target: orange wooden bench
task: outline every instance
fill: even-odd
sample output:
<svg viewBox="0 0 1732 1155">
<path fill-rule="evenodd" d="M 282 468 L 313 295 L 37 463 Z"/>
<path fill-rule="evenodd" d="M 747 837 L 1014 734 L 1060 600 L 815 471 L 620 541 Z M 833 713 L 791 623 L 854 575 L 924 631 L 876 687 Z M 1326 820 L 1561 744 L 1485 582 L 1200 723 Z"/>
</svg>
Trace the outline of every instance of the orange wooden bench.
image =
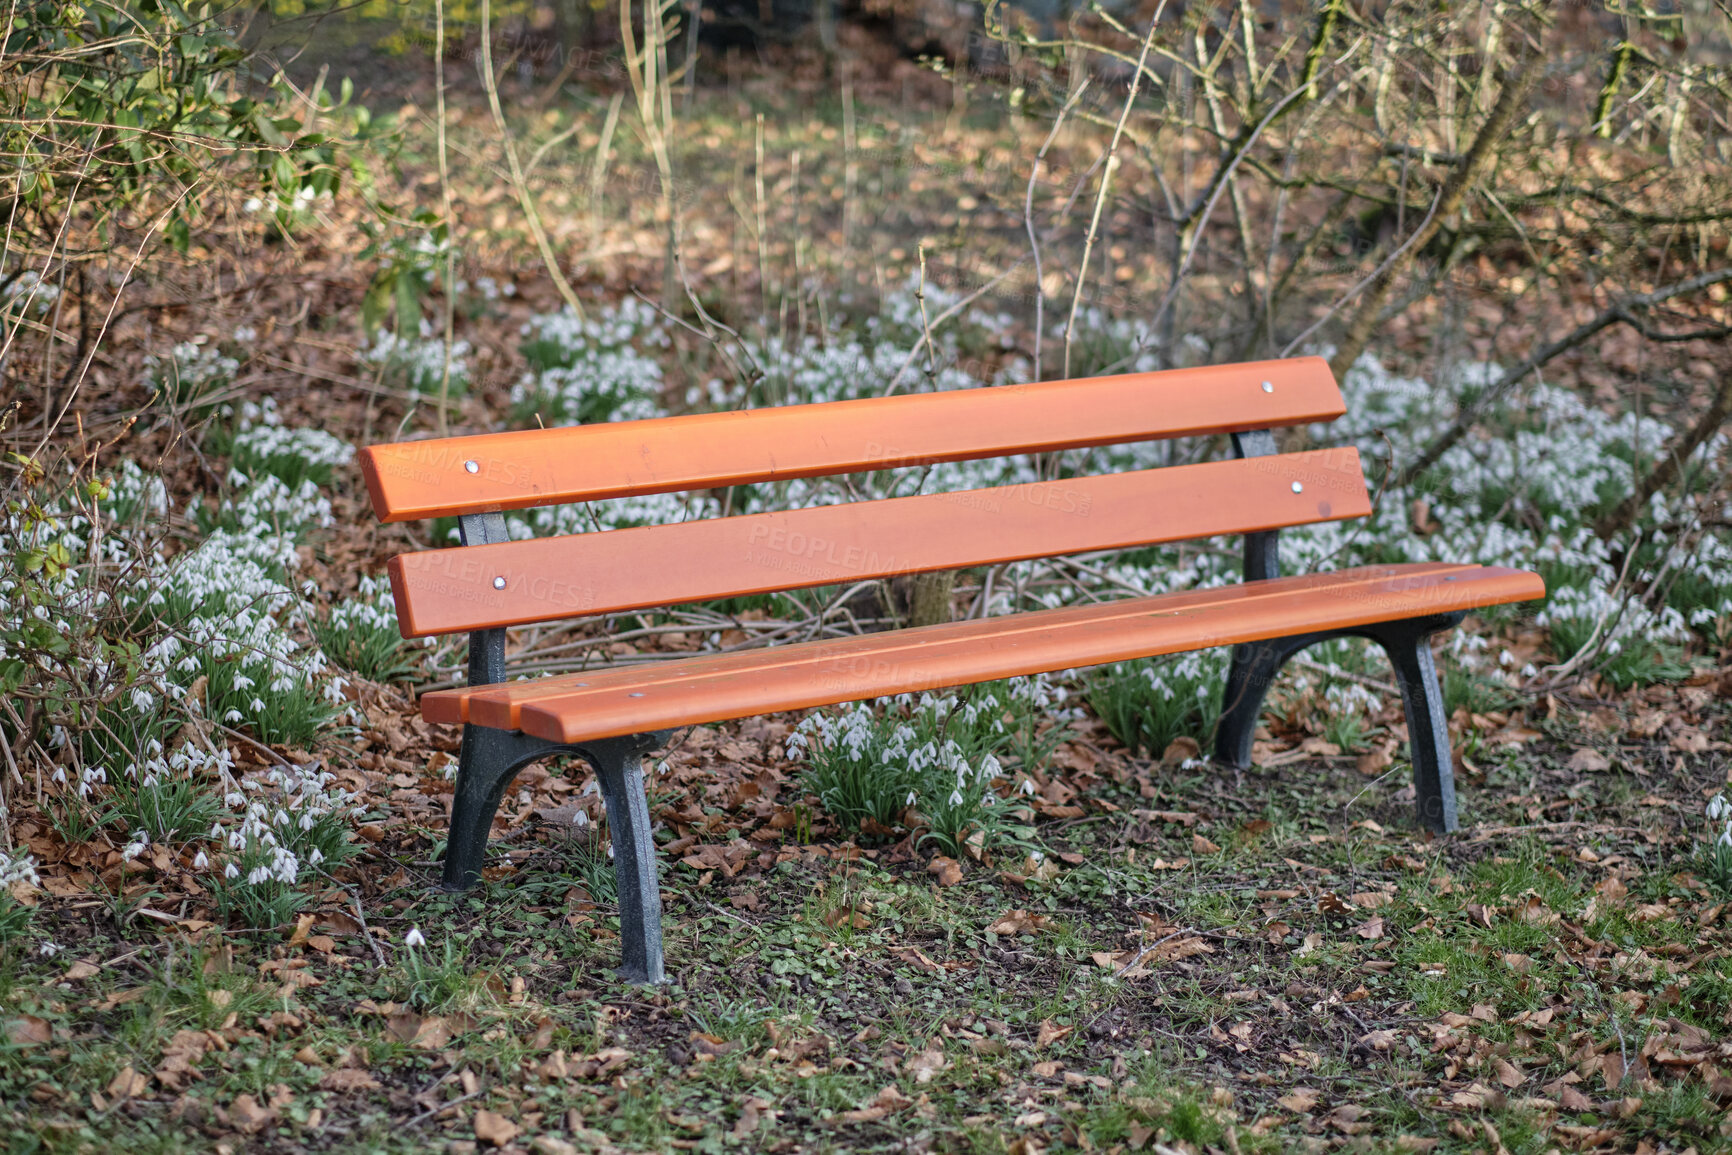
<svg viewBox="0 0 1732 1155">
<path fill-rule="evenodd" d="M 1231 644 L 1235 646 L 1215 748 L 1219 762 L 1245 767 L 1266 687 L 1286 658 L 1316 641 L 1349 634 L 1373 638 L 1387 649 L 1404 694 L 1420 822 L 1438 832 L 1457 825 L 1446 720 L 1427 638 L 1479 607 L 1543 597 L 1542 579 L 1525 571 L 1461 564 L 1390 565 L 1280 578 L 1276 539 L 1280 528 L 1367 515 L 1372 509 L 1355 449 L 1277 453 L 1270 429 L 1333 420 L 1345 406 L 1324 360 L 1301 359 L 389 444 L 364 449 L 361 463 L 376 513 L 386 522 L 457 515 L 463 545 L 396 556 L 389 571 L 404 637 L 469 632 L 469 685 L 422 696 L 425 718 L 464 727 L 443 883 L 454 890 L 476 883 L 501 793 L 521 766 L 556 753 L 578 753 L 595 766 L 605 800 L 618 875 L 625 978 L 661 982 L 660 899 L 640 759 L 670 728 Z M 505 628 L 578 616 L 1227 534 L 1245 535 L 1244 584 L 529 680 L 507 681 Z M 501 510 L 1161 439 L 1230 434 L 1234 459 L 1026 485 L 872 501 L 510 542 Z"/>
</svg>

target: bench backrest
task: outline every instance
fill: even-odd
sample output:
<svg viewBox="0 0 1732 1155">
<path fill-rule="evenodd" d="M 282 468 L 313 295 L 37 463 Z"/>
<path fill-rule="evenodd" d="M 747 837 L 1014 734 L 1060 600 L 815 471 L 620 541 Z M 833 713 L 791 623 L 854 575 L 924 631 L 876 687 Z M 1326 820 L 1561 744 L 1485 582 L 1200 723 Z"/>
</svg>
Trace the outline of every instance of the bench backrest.
<svg viewBox="0 0 1732 1155">
<path fill-rule="evenodd" d="M 403 634 L 410 637 L 523 624 L 702 600 L 1224 534 L 1246 534 L 1370 513 L 1357 452 L 1335 449 L 540 539 L 421 551 L 392 559 L 390 572 Z M 1299 359 L 379 445 L 362 450 L 361 462 L 376 513 L 384 521 L 488 513 L 545 505 L 1201 435 L 1236 434 L 1335 419 L 1345 411 L 1339 390 L 1322 358 Z"/>
</svg>

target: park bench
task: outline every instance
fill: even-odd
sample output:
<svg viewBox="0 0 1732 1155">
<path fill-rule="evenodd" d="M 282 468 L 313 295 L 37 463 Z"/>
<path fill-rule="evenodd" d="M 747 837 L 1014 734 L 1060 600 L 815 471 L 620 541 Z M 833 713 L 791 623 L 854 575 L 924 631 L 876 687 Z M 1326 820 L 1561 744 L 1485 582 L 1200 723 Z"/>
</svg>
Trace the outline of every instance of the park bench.
<svg viewBox="0 0 1732 1155">
<path fill-rule="evenodd" d="M 464 726 L 443 878 L 449 890 L 476 884 L 501 793 L 524 765 L 562 752 L 593 764 L 604 799 L 618 880 L 624 978 L 663 981 L 659 889 L 641 758 L 679 727 L 1220 646 L 1234 646 L 1214 748 L 1219 763 L 1246 768 L 1266 688 L 1288 657 L 1325 638 L 1370 637 L 1387 651 L 1404 697 L 1419 822 L 1438 833 L 1457 826 L 1447 722 L 1428 640 L 1476 608 L 1543 597 L 1539 576 L 1506 568 L 1444 563 L 1382 565 L 1288 577 L 1278 576 L 1279 529 L 1370 514 L 1372 508 L 1356 450 L 1347 447 L 1278 453 L 1271 430 L 1334 420 L 1346 407 L 1326 362 L 1310 358 L 374 445 L 360 455 L 374 510 L 384 522 L 457 516 L 462 545 L 396 556 L 388 568 L 404 637 L 469 633 L 468 684 L 422 695 L 425 719 Z M 1244 535 L 1243 584 L 508 682 L 505 630 L 545 621 L 1220 535 Z M 503 510 L 1175 438 L 1223 435 L 1231 441 L 1232 459 L 1004 487 L 867 501 L 528 540 L 508 540 Z"/>
</svg>

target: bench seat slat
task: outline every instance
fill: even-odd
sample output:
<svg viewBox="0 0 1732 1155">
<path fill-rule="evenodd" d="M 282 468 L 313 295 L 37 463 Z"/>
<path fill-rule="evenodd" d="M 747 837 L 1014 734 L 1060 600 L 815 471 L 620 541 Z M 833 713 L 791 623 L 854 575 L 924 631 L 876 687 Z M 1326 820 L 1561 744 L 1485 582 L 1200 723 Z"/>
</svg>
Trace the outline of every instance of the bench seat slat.
<svg viewBox="0 0 1732 1155">
<path fill-rule="evenodd" d="M 504 543 L 422 551 L 393 558 L 389 568 L 402 633 L 408 637 L 505 626 L 922 572 L 1271 529 L 1368 515 L 1370 506 L 1356 450 L 1346 448 L 1083 477 L 1055 482 L 927 495 Z"/>
<path fill-rule="evenodd" d="M 651 666 L 615 669 L 542 680 L 430 693 L 422 697 L 424 717 L 437 723 L 470 721 L 561 742 L 576 742 L 1001 678 L 1476 608 L 1544 597 L 1544 583 L 1536 574 L 1498 567 L 1424 563 L 1362 568 L 863 636 L 701 657 Z"/>
<path fill-rule="evenodd" d="M 1343 400 L 1325 361 L 1314 356 L 1281 360 L 1013 386 L 1003 386 L 377 445 L 361 450 L 360 462 L 375 512 L 387 522 L 794 479 L 805 477 L 1332 421 L 1344 412 Z"/>
</svg>

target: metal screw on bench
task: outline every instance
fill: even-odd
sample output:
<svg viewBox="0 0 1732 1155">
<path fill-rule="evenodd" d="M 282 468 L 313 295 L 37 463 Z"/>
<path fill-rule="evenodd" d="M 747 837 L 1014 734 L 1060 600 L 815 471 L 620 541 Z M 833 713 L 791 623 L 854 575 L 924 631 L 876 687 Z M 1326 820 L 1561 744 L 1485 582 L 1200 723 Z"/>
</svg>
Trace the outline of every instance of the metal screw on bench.
<svg viewBox="0 0 1732 1155">
<path fill-rule="evenodd" d="M 1297 481 L 1292 482 L 1291 488 L 1293 493 L 1298 494 L 1303 492 L 1303 486 L 1301 482 L 1296 480 Z"/>
<path fill-rule="evenodd" d="M 1266 393 L 1272 393 L 1274 388 L 1273 383 L 1269 381 L 1263 381 L 1261 385 L 1262 391 Z"/>
<path fill-rule="evenodd" d="M 478 463 L 472 459 L 464 462 L 464 467 L 467 472 L 474 474 L 478 472 L 479 468 Z"/>
<path fill-rule="evenodd" d="M 506 587 L 506 579 L 502 576 L 496 576 L 493 580 L 493 585 L 495 589 L 502 590 Z"/>
</svg>

